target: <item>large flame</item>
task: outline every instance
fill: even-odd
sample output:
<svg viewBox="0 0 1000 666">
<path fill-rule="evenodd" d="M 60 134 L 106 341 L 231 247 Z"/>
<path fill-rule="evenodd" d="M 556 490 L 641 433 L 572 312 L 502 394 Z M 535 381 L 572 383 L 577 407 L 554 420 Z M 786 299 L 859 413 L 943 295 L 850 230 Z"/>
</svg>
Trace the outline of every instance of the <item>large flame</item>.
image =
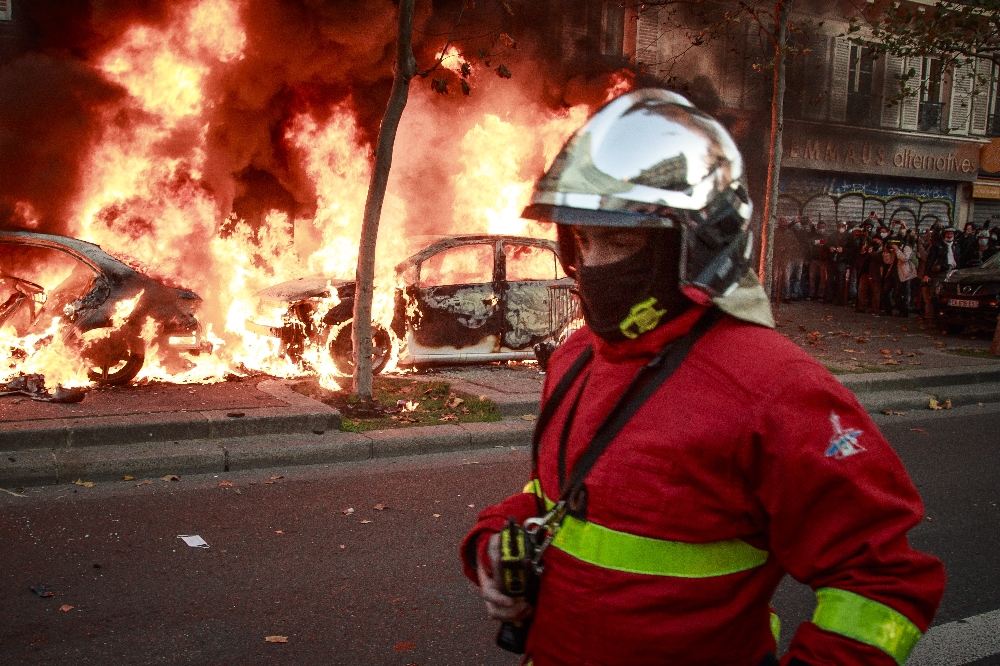
<svg viewBox="0 0 1000 666">
<path fill-rule="evenodd" d="M 185 382 L 219 382 L 229 373 L 262 372 L 289 377 L 311 369 L 333 388 L 338 373 L 324 347 L 308 349 L 298 365 L 279 355 L 279 340 L 248 331 L 244 323 L 253 315 L 269 316 L 279 325 L 283 312 L 260 313 L 253 295 L 263 287 L 294 278 L 320 274 L 332 279 L 353 279 L 358 255 L 358 240 L 371 172 L 373 147 L 367 142 L 348 103 L 341 103 L 321 115 L 304 111 L 284 120 L 282 141 L 291 171 L 310 183 L 315 195 L 315 209 L 293 220 L 289 211 L 272 210 L 257 227 L 229 217 L 229 201 L 204 184 L 209 164 L 212 110 L 223 102 L 213 85 L 242 61 L 249 42 L 242 21 L 240 0 L 204 0 L 178 5 L 166 26 L 135 25 L 96 62 L 102 75 L 128 91 L 125 104 L 107 110 L 106 129 L 82 167 L 86 175 L 72 222 L 77 237 L 99 244 L 111 254 L 129 256 L 156 277 L 191 288 L 205 299 L 198 316 L 215 351 L 194 356 L 183 368 L 166 362 L 149 321 L 142 332 L 149 347 L 139 379 Z M 393 313 L 396 264 L 418 248 L 406 241 L 430 228 L 433 233 L 498 233 L 550 237 L 553 231 L 519 217 L 540 168 L 551 163 L 565 139 L 584 122 L 589 108 L 580 106 L 556 112 L 515 99 L 500 86 L 475 87 L 476 102 L 461 108 L 462 122 L 445 121 L 428 86 L 414 87 L 401 131 L 442 123 L 459 128 L 452 152 L 436 155 L 437 168 L 423 189 L 445 202 L 434 206 L 434 220 L 415 214 L 425 195 L 396 167 L 383 207 L 378 246 L 374 319 L 388 330 Z M 10 325 L 0 330 L 0 381 L 22 372 L 42 372 L 52 383 L 86 384 L 86 369 L 75 353 L 62 347 L 54 327 L 40 335 L 18 337 Z M 451 46 L 441 62 L 444 69 L 460 73 L 465 59 Z M 335 288 L 316 316 L 338 302 Z M 36 219 L 30 204 L 21 203 L 23 219 Z M 121 305 L 116 322 L 127 316 L 135 301 Z M 432 138 L 421 149 L 433 156 Z"/>
</svg>

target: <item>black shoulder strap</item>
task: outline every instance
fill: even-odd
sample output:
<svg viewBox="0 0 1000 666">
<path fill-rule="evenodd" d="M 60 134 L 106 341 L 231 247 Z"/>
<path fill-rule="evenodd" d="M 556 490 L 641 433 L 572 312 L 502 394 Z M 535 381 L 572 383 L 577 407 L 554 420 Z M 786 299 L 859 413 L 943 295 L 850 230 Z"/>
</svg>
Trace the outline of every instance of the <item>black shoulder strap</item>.
<svg viewBox="0 0 1000 666">
<path fill-rule="evenodd" d="M 595 434 L 587 448 L 576 462 L 569 478 L 561 493 L 560 500 L 566 500 L 579 489 L 596 462 L 628 422 L 643 405 L 681 365 L 694 345 L 724 314 L 714 306 L 701 317 L 687 334 L 666 347 L 649 363 L 640 370 L 614 406 Z"/>
<path fill-rule="evenodd" d="M 594 354 L 593 348 L 588 346 L 574 362 L 562 377 L 545 403 L 536 422 L 536 426 L 533 434 L 532 453 L 534 468 L 537 472 L 540 441 L 545 429 L 574 383 L 592 359 Z"/>
</svg>

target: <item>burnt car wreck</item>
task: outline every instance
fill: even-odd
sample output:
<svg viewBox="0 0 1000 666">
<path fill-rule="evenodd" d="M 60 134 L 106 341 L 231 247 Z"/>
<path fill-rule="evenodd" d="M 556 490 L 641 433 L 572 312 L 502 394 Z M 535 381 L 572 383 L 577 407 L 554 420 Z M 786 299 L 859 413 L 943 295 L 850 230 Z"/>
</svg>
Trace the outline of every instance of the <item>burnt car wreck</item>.
<svg viewBox="0 0 1000 666">
<path fill-rule="evenodd" d="M 120 385 L 129 383 L 142 369 L 148 347 L 157 346 L 165 364 L 184 364 L 182 353 L 198 354 L 212 352 L 212 344 L 202 339 L 201 326 L 195 315 L 203 300 L 192 291 L 171 287 L 141 273 L 103 251 L 99 246 L 69 237 L 19 230 L 0 230 L 0 327 L 12 327 L 16 337 L 41 336 L 42 340 L 57 336 L 85 362 L 88 378 L 97 384 Z M 11 356 L 16 362 L 19 354 L 16 349 Z"/>
<path fill-rule="evenodd" d="M 400 262 L 395 271 L 400 287 L 396 290 L 392 332 L 406 346 L 400 364 L 465 363 L 533 359 L 535 344 L 556 341 L 579 321 L 571 288 L 574 282 L 563 274 L 556 253 L 556 244 L 548 240 L 506 235 L 464 235 L 441 239 Z M 282 340 L 280 352 L 297 361 L 306 345 L 325 345 L 341 373 L 351 373 L 351 332 L 355 282 L 315 276 L 274 285 L 258 293 L 258 312 L 283 311 L 280 324 L 248 320 L 247 329 Z M 382 371 L 392 355 L 392 337 L 384 328 L 374 328 L 373 370 Z M 324 303 L 335 291 L 339 302 L 324 310 Z"/>
</svg>

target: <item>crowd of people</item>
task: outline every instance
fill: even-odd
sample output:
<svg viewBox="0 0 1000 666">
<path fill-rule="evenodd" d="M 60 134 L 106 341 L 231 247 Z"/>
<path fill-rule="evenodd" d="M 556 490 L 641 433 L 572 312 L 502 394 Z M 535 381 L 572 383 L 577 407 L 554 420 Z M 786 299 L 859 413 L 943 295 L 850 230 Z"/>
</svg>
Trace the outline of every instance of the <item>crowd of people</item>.
<svg viewBox="0 0 1000 666">
<path fill-rule="evenodd" d="M 933 319 L 933 289 L 951 270 L 978 266 L 1000 251 L 1000 224 L 987 221 L 980 229 L 973 223 L 966 224 L 961 234 L 939 221 L 920 231 L 910 228 L 900 219 L 887 224 L 873 212 L 863 221 L 838 221 L 831 226 L 822 220 L 813 223 L 807 216 L 780 219 L 774 237 L 775 296 L 783 301 L 814 300 L 855 307 L 856 311 L 905 317 L 916 311 L 922 318 Z"/>
</svg>

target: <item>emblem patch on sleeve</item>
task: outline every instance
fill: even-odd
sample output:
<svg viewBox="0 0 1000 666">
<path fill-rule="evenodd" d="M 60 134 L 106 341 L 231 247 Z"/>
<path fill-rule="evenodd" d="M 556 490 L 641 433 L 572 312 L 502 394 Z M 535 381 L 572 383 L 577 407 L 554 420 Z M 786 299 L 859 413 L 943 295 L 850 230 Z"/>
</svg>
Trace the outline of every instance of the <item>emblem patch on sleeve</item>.
<svg viewBox="0 0 1000 666">
<path fill-rule="evenodd" d="M 863 452 L 866 449 L 858 443 L 858 438 L 864 433 L 859 429 L 844 429 L 841 424 L 839 415 L 831 410 L 830 421 L 834 433 L 827 450 L 825 454 L 827 457 L 844 458 Z"/>
</svg>

